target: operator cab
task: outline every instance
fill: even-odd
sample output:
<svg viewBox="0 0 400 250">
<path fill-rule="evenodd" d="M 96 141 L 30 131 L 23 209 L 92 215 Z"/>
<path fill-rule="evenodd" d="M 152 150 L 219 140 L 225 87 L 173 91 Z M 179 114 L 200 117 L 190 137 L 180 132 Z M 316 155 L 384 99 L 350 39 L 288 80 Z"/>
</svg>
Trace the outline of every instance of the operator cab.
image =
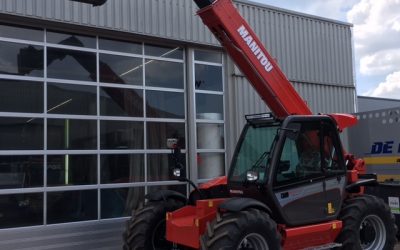
<svg viewBox="0 0 400 250">
<path fill-rule="evenodd" d="M 272 114 L 259 114 L 246 117 L 247 123 L 242 133 L 232 161 L 228 178 L 228 186 L 231 196 L 239 196 L 250 197 L 262 202 L 271 209 L 272 215 L 277 222 L 291 226 L 295 226 L 332 220 L 336 218 L 341 207 L 346 185 L 346 169 L 336 123 L 331 117 L 326 115 L 304 116 L 289 116 L 283 120 L 275 119 Z"/>
</svg>

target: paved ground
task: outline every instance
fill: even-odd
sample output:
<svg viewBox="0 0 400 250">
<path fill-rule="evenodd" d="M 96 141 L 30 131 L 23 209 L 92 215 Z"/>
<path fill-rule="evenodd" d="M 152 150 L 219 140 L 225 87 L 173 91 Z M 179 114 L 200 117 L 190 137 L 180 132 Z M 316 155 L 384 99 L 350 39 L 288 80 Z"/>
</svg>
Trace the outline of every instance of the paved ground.
<svg viewBox="0 0 400 250">
<path fill-rule="evenodd" d="M 400 244 L 397 244 L 394 249 L 395 250 L 400 250 Z"/>
</svg>

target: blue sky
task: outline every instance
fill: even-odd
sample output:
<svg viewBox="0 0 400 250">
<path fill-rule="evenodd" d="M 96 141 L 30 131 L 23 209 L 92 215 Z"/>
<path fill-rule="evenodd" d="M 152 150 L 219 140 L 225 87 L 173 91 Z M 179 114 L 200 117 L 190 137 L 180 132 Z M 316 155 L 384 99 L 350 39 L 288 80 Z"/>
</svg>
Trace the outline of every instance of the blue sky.
<svg viewBox="0 0 400 250">
<path fill-rule="evenodd" d="M 267 0 L 252 0 L 252 1 L 301 12 L 333 19 L 348 22 L 354 24 L 353 31 L 357 92 L 359 95 L 381 97 L 387 98 L 400 99 L 400 0 L 384 0 L 380 1 L 372 0 Z"/>
</svg>

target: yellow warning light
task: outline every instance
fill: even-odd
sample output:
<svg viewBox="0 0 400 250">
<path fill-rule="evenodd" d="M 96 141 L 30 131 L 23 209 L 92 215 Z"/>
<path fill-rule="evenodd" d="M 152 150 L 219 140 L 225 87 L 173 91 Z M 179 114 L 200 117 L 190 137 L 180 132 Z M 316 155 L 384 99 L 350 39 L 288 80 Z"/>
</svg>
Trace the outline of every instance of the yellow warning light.
<svg viewBox="0 0 400 250">
<path fill-rule="evenodd" d="M 197 219 L 195 219 L 195 223 L 196 227 L 199 227 L 199 220 Z"/>
<path fill-rule="evenodd" d="M 213 202 L 214 201 L 210 200 L 208 201 L 208 205 L 210 208 L 213 207 Z"/>
<path fill-rule="evenodd" d="M 336 223 L 333 223 L 332 225 L 332 229 L 335 230 L 337 227 Z"/>
<path fill-rule="evenodd" d="M 166 215 L 166 219 L 168 222 L 170 215 L 171 214 L 167 212 Z"/>
</svg>

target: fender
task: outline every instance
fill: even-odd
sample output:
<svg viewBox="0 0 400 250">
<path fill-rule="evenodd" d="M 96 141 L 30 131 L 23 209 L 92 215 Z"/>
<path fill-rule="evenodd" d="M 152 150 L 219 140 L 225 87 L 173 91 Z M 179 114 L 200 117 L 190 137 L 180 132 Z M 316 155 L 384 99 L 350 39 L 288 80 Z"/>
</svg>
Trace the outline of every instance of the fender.
<svg viewBox="0 0 400 250">
<path fill-rule="evenodd" d="M 250 198 L 236 197 L 228 199 L 219 205 L 219 210 L 221 210 L 231 212 L 238 212 L 252 208 L 255 208 L 263 211 L 271 215 L 272 213 L 271 209 L 263 203 L 254 199 Z"/>
<path fill-rule="evenodd" d="M 184 202 L 186 205 L 187 201 L 187 198 L 182 194 L 175 191 L 169 190 L 158 190 L 160 191 L 153 192 L 146 195 L 144 197 L 150 201 L 165 201 L 168 199 L 173 199 Z"/>
<path fill-rule="evenodd" d="M 345 187 L 346 191 L 350 193 L 356 193 L 360 192 L 360 187 L 365 186 L 372 186 L 377 185 L 379 184 L 376 179 L 362 179 L 358 181 L 350 184 Z"/>
</svg>

